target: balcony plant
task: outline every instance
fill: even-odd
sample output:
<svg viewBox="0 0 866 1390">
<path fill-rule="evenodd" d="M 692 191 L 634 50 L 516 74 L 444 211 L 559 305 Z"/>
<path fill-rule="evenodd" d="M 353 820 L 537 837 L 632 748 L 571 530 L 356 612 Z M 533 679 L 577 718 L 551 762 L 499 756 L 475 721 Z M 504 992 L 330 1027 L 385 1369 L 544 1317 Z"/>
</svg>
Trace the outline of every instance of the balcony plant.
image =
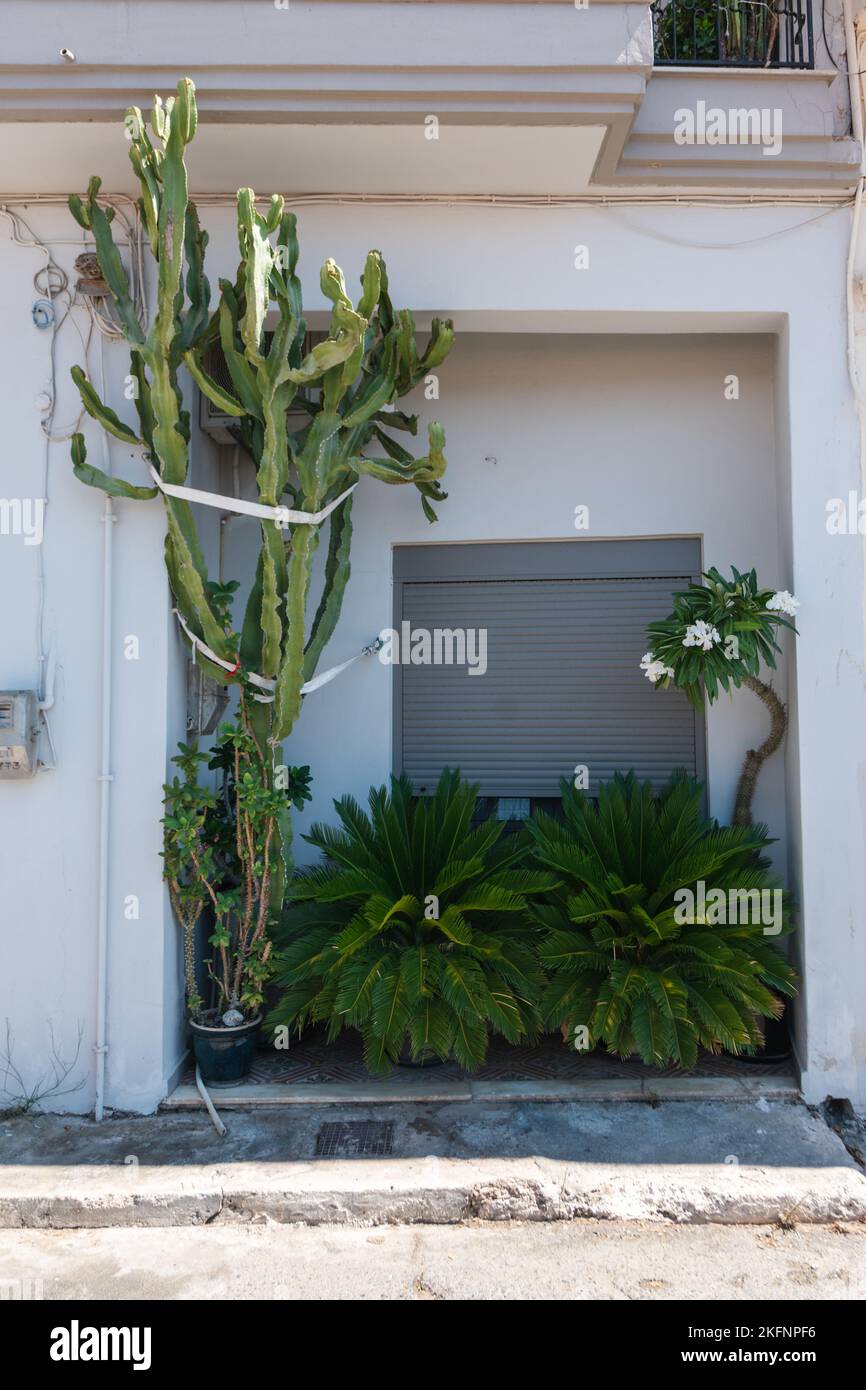
<svg viewBox="0 0 866 1390">
<path fill-rule="evenodd" d="M 776 50 L 779 31 L 780 0 L 654 0 L 652 7 L 656 59 L 664 63 L 673 61 L 684 63 L 695 62 L 713 66 L 731 64 L 768 67 L 780 58 Z"/>
<path fill-rule="evenodd" d="M 561 1027 L 576 1044 L 589 1050 L 600 1044 L 624 1057 L 637 1052 L 648 1065 L 693 1067 L 699 1047 L 738 1054 L 752 1051 L 763 1042 L 759 1019 L 779 1017 L 783 1006 L 779 996 L 795 993 L 795 974 L 773 943 L 790 930 L 785 896 L 771 877 L 764 851 L 770 842 L 764 827 L 720 827 L 701 815 L 701 786 L 680 774 L 657 795 L 630 773 L 601 788 L 597 804 L 564 781 L 561 821 L 539 811 L 529 823 L 536 865 L 553 873 L 561 884 L 545 901 L 530 900 L 529 914 L 543 932 L 538 956 L 550 979 L 540 1006 L 544 1025 Z M 762 908 L 773 902 L 773 920 L 769 924 Z"/>
<path fill-rule="evenodd" d="M 513 1042 L 534 1040 L 541 1025 L 538 1004 L 545 980 L 533 948 L 535 932 L 526 917 L 527 894 L 550 890 L 556 879 L 545 871 L 524 866 L 530 845 L 525 834 L 503 837 L 504 823 L 490 819 L 472 827 L 478 788 L 461 781 L 458 771 L 444 771 L 432 797 L 416 798 L 406 777 L 392 778 L 391 786 L 370 790 L 368 816 L 350 796 L 334 802 L 340 827 L 317 825 L 304 838 L 321 850 L 326 862 L 297 874 L 291 885 L 291 905 L 284 911 L 274 971 L 285 992 L 268 1019 L 269 1027 L 301 1030 L 311 1023 L 326 1023 L 329 1041 L 346 1028 L 361 1031 L 368 1070 L 379 1075 L 400 1059 L 454 1058 L 468 1071 L 483 1063 L 491 1031 Z"/>
<path fill-rule="evenodd" d="M 770 733 L 760 748 L 747 751 L 736 789 L 733 824 L 748 827 L 752 821 L 752 804 L 758 776 L 765 761 L 779 748 L 787 729 L 787 709 L 768 683 L 758 677 L 762 662 L 775 669 L 775 654 L 781 650 L 775 638 L 779 627 L 797 632 L 791 619 L 800 605 L 789 592 L 760 587 L 754 569 L 744 575 L 733 568 L 730 581 L 713 567 L 703 576 L 705 583 L 692 583 L 686 591 L 675 595 L 673 613 L 666 619 L 648 624 L 647 633 L 652 648 L 643 656 L 640 667 L 657 688 L 681 688 L 696 707 L 701 709 L 705 696 L 711 703 L 732 687 L 748 687 L 764 704 L 770 715 Z"/>
</svg>

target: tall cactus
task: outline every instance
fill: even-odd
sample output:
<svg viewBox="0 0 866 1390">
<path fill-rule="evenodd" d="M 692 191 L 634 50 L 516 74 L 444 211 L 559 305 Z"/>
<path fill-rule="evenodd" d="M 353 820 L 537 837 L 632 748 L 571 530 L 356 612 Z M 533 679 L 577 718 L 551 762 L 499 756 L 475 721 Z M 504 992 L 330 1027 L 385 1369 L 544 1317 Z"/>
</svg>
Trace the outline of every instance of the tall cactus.
<svg viewBox="0 0 866 1390">
<path fill-rule="evenodd" d="M 207 328 L 210 293 L 203 266 L 207 235 L 200 228 L 195 207 L 188 199 L 184 149 L 196 131 L 196 109 L 193 83 L 185 79 L 178 83 L 176 98 L 154 103 L 153 130 L 161 145 L 153 146 L 137 108 L 130 108 L 125 117 L 131 159 L 142 186 L 140 209 L 158 265 L 157 311 L 146 335 L 136 314 L 126 274 L 111 231 L 112 209 L 103 209 L 98 200 L 101 179 L 91 178 L 85 201 L 73 195 L 68 204 L 79 225 L 92 233 L 100 265 L 131 353 L 131 372 L 136 384 L 134 397 L 139 423 L 138 432 L 123 423 L 99 398 L 80 366 L 71 370 L 86 411 L 109 432 L 126 443 L 145 447 L 167 483 L 184 484 L 188 473 L 190 425 L 176 374 L 184 353 Z M 190 504 L 182 499 L 165 497 L 167 524 L 165 559 L 175 600 L 189 625 L 222 660 L 232 656 L 230 639 L 208 593 L 207 571 Z M 84 437 L 76 433 L 71 444 L 74 469 L 81 481 L 118 495 L 138 499 L 155 496 L 157 488 L 140 490 L 87 464 Z M 203 660 L 211 675 L 220 675 L 220 669 Z"/>
<path fill-rule="evenodd" d="M 130 157 L 141 187 L 140 212 L 158 268 L 156 313 L 147 334 L 139 322 L 111 226 L 113 212 L 99 201 L 100 180 L 91 179 L 85 199 L 70 197 L 70 210 L 91 235 L 130 352 L 138 428 L 127 425 L 100 399 L 80 367 L 72 370 L 85 410 L 113 436 L 144 449 L 165 483 L 184 484 L 188 476 L 190 425 L 177 375 L 184 365 L 203 393 L 236 422 L 237 439 L 255 463 L 259 501 L 316 513 L 365 474 L 389 484 L 415 484 L 427 519 L 436 519 L 430 502 L 446 498 L 439 484 L 446 467 L 442 429 L 430 424 L 428 454 L 417 459 L 393 437 L 394 430 L 416 434 L 418 421 L 392 406 L 446 358 L 454 337 L 450 321 L 434 321 L 426 351 L 420 352 L 411 313 L 392 309 L 384 260 L 376 250 L 366 258 L 358 301 L 353 306 L 339 268 L 330 260 L 322 267 L 320 285 L 332 308 L 328 336 L 304 356 L 305 325 L 297 266 L 299 251 L 295 218 L 275 195 L 265 215 L 259 214 L 252 189 L 241 189 L 236 200 L 240 262 L 234 283 L 220 280 L 220 299 L 213 313 L 204 265 L 207 240 L 188 192 L 184 153 L 197 128 L 194 85 L 183 78 L 173 99 L 154 101 L 150 137 L 137 107 L 125 114 Z M 190 630 L 222 660 L 235 663 L 256 737 L 276 765 L 301 709 L 303 683 L 311 678 L 337 623 L 348 578 L 352 531 L 351 496 L 329 515 L 329 544 L 321 596 L 311 623 L 308 618 L 313 559 L 320 538 L 315 524 L 293 524 L 287 534 L 275 520 L 262 519 L 259 558 L 239 634 L 233 631 L 215 585 L 209 580 L 192 505 L 163 493 L 167 519 L 165 558 L 174 602 Z M 73 469 L 82 482 L 131 500 L 153 499 L 158 490 L 109 477 L 88 463 L 82 434 L 72 444 Z M 206 373 L 206 352 L 218 342 L 224 355 L 232 389 L 221 387 Z M 246 675 L 252 671 L 275 682 L 273 702 L 255 700 Z M 288 430 L 287 410 L 301 404 L 309 419 L 302 429 Z M 289 869 L 290 828 L 287 814 L 281 825 L 283 868 Z M 203 669 L 225 682 L 226 671 L 198 654 Z M 269 343 L 264 329 L 274 304 L 277 319 Z M 283 878 L 274 889 L 274 908 L 280 907 Z M 366 451 L 378 445 L 384 454 L 372 458 Z M 302 390 L 319 387 L 318 400 Z"/>
</svg>

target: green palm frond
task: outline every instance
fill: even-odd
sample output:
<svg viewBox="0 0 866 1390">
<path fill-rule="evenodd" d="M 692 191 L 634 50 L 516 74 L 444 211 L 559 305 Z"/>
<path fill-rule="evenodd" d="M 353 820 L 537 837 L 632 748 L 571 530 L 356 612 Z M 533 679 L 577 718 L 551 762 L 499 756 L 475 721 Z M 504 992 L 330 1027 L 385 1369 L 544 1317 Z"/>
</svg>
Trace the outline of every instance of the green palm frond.
<svg viewBox="0 0 866 1390">
<path fill-rule="evenodd" d="M 374 1036 L 384 1038 L 390 1057 L 398 1055 L 405 1033 L 410 1008 L 405 986 L 395 960 L 393 964 L 384 966 L 372 989 L 371 1025 Z"/>
<path fill-rule="evenodd" d="M 514 891 L 500 881 L 488 880 L 472 886 L 460 894 L 457 905 L 462 913 L 481 912 L 522 912 L 525 908 L 526 894 Z"/>
<path fill-rule="evenodd" d="M 469 955 L 455 953 L 446 958 L 442 974 L 441 987 L 444 999 L 458 1015 L 468 1014 L 480 1018 L 486 1015 L 487 995 L 484 970 L 480 963 Z"/>
<path fill-rule="evenodd" d="M 551 977 L 542 997 L 540 1007 L 544 1023 L 550 1027 L 558 1027 L 565 1023 L 588 1026 L 604 976 L 601 971 L 595 973 L 577 974 L 561 972 Z"/>
<path fill-rule="evenodd" d="M 372 991 L 383 967 L 382 957 L 378 954 L 363 953 L 346 963 L 340 974 L 335 1000 L 335 1010 L 343 1019 L 346 1026 L 359 1027 L 370 1015 L 372 1004 Z"/>
<path fill-rule="evenodd" d="M 479 855 L 468 858 L 456 858 L 446 862 L 437 875 L 431 887 L 431 893 L 436 896 L 442 896 L 451 890 L 468 884 L 483 874 L 485 869 L 484 859 Z"/>
<path fill-rule="evenodd" d="M 581 974 L 594 968 L 607 968 L 610 959 L 603 951 L 598 950 L 591 939 L 578 932 L 561 930 L 556 932 L 549 932 L 539 946 L 539 956 L 543 964 L 554 970 L 566 969 Z"/>
<path fill-rule="evenodd" d="M 424 942 L 407 948 L 401 953 L 399 970 L 410 1005 L 414 1006 L 424 999 L 433 997 L 441 981 L 443 957 L 434 944 Z"/>
<path fill-rule="evenodd" d="M 451 1055 L 454 1034 L 454 1017 L 452 1012 L 440 997 L 432 995 L 425 997 L 417 1003 L 410 1014 L 408 1026 L 411 1054 L 414 1060 L 420 1060 L 432 1053 L 444 1061 Z"/>
<path fill-rule="evenodd" d="M 449 941 L 462 945 L 469 945 L 473 938 L 473 930 L 469 923 L 457 906 L 452 904 L 447 907 L 438 919 L 430 919 L 432 925 L 447 937 Z"/>
</svg>

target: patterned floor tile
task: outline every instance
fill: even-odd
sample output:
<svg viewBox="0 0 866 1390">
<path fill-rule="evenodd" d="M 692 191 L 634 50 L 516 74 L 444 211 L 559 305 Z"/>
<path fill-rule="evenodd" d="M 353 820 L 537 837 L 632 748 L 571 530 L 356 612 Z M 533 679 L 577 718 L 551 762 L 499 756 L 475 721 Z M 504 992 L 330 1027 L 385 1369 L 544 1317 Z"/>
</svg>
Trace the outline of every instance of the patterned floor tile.
<svg viewBox="0 0 866 1390">
<path fill-rule="evenodd" d="M 603 1053 L 581 1054 L 564 1045 L 558 1034 L 545 1036 L 533 1047 L 513 1046 L 500 1039 L 492 1039 L 485 1064 L 472 1077 L 482 1081 L 634 1080 L 662 1076 L 781 1078 L 791 1076 L 791 1063 L 745 1062 L 735 1058 L 702 1053 L 695 1068 L 688 1073 L 672 1065 L 662 1069 L 650 1068 L 639 1061 L 623 1060 Z M 259 1050 L 247 1084 L 317 1085 L 358 1082 L 373 1084 L 364 1064 L 360 1034 L 346 1032 L 334 1043 L 328 1043 L 321 1032 L 311 1032 L 282 1051 Z M 454 1061 L 436 1066 L 436 1079 L 464 1080 L 467 1076 Z M 192 1068 L 183 1080 L 195 1079 Z"/>
</svg>

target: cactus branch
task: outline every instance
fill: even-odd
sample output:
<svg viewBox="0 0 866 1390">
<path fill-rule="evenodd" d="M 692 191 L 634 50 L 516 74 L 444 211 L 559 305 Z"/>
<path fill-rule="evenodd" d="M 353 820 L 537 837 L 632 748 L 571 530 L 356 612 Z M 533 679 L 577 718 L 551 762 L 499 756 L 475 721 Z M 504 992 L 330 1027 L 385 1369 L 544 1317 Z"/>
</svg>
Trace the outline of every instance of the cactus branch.
<svg viewBox="0 0 866 1390">
<path fill-rule="evenodd" d="M 310 679 L 315 672 L 322 652 L 333 634 L 340 615 L 343 599 L 350 575 L 350 556 L 352 533 L 352 496 L 330 515 L 329 545 L 322 596 L 312 624 L 310 637 L 307 643 L 304 660 L 304 680 Z"/>
</svg>

